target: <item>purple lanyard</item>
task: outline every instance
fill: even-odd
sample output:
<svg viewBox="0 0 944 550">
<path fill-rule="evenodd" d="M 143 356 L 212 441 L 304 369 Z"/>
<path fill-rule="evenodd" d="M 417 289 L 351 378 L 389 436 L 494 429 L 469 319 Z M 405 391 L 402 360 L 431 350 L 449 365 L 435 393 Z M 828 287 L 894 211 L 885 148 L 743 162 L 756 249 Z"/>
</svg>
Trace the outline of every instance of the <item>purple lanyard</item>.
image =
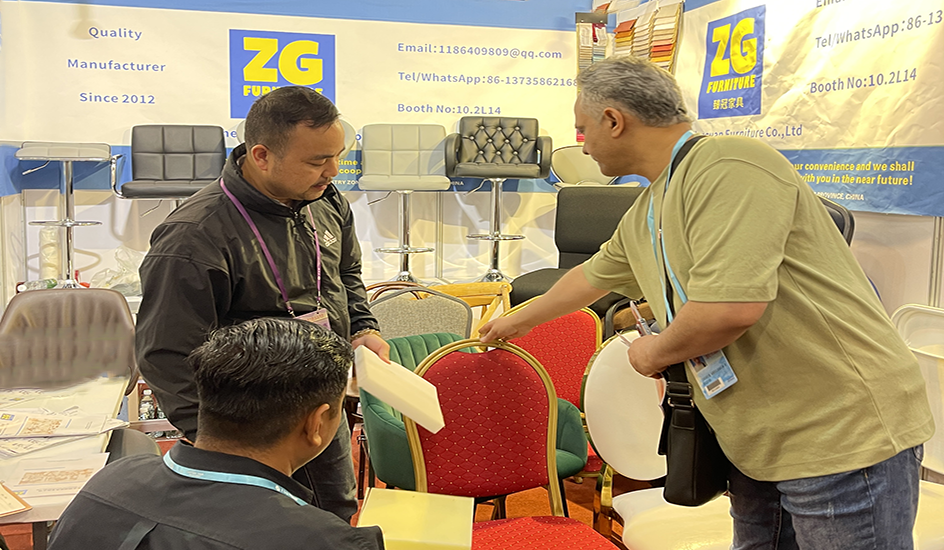
<svg viewBox="0 0 944 550">
<path fill-rule="evenodd" d="M 257 241 L 260 245 L 269 266 L 274 275 L 283 300 L 285 302 L 288 313 L 295 318 L 295 312 L 290 302 L 283 282 L 279 271 L 263 238 L 257 227 L 242 204 L 227 188 L 221 178 L 221 188 L 226 195 L 236 207 L 253 232 Z M 316 264 L 317 307 L 321 308 L 321 257 L 320 246 L 317 234 L 317 230 L 313 227 L 316 250 Z M 308 207 L 309 216 L 311 216 L 310 206 Z"/>
</svg>

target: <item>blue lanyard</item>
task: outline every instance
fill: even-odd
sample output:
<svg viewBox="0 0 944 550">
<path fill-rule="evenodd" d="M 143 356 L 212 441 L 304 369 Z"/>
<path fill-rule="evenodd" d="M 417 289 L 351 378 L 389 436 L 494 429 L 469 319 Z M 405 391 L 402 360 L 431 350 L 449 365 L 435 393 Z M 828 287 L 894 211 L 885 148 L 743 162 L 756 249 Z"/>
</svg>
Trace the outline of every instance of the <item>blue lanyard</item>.
<svg viewBox="0 0 944 550">
<path fill-rule="evenodd" d="M 687 301 L 687 297 L 682 288 L 669 263 L 662 234 L 662 212 L 660 212 L 659 226 L 657 231 L 655 225 L 653 199 L 650 195 L 650 202 L 648 212 L 647 221 L 652 241 L 656 262 L 659 263 L 658 241 L 662 249 L 662 258 L 673 287 L 678 293 L 683 304 Z M 664 212 L 665 197 L 671 178 L 672 165 L 679 151 L 686 141 L 695 134 L 691 130 L 682 135 L 674 146 L 668 168 L 663 191 L 662 207 Z M 672 310 L 667 297 L 664 278 L 660 277 L 663 298 L 668 322 L 671 323 L 673 319 Z"/>
<path fill-rule="evenodd" d="M 275 491 L 292 499 L 300 506 L 304 506 L 309 503 L 291 493 L 273 481 L 255 476 L 239 474 L 234 474 L 194 469 L 177 464 L 171 457 L 170 452 L 164 454 L 164 462 L 166 466 L 176 473 L 189 478 L 226 483 L 255 486 Z"/>
</svg>

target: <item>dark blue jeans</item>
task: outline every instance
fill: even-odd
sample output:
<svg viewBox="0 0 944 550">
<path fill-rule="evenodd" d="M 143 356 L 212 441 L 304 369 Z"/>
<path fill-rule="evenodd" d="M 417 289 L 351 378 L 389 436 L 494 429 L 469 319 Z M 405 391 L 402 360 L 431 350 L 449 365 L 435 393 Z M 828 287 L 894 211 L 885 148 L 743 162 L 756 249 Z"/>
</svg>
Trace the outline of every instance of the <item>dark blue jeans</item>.
<svg viewBox="0 0 944 550">
<path fill-rule="evenodd" d="M 314 505 L 320 508 L 333 513 L 349 523 L 358 506 L 356 498 L 356 477 L 354 472 L 351 445 L 351 433 L 346 414 L 340 411 L 341 418 L 337 433 L 327 448 L 318 456 L 296 471 L 292 477 L 314 492 Z"/>
<path fill-rule="evenodd" d="M 918 504 L 920 463 L 923 457 L 923 446 L 917 446 L 870 467 L 842 473 L 811 478 L 773 482 L 762 482 L 751 479 L 733 467 L 730 481 L 731 513 L 734 519 L 734 550 L 913 550 L 913 527 Z"/>
</svg>

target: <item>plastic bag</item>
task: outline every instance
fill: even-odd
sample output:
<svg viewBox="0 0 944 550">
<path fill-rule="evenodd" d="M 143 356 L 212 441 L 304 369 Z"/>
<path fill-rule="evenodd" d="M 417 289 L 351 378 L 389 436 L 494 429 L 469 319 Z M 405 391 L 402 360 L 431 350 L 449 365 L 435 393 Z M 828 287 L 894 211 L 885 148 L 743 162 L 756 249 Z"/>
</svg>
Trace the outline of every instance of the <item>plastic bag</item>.
<svg viewBox="0 0 944 550">
<path fill-rule="evenodd" d="M 110 288 L 126 296 L 141 296 L 141 287 L 138 269 L 144 258 L 145 254 L 121 245 L 116 251 L 115 255 L 119 269 L 107 268 L 94 274 L 91 278 L 91 287 L 98 288 Z"/>
</svg>

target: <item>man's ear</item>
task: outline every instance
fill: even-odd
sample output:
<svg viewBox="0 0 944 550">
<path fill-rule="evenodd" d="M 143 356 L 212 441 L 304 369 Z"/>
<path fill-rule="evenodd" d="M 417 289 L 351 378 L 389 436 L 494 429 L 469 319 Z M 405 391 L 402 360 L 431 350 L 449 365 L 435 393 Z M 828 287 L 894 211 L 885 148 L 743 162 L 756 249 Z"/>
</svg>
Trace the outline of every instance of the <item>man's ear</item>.
<svg viewBox="0 0 944 550">
<path fill-rule="evenodd" d="M 307 442 L 314 447 L 320 447 L 324 441 L 324 434 L 321 433 L 324 425 L 330 420 L 331 408 L 329 404 L 326 403 L 321 405 L 306 417 L 304 425 L 304 435 Z M 330 433 L 329 438 L 335 435 Z M 339 411 L 334 414 L 339 414 Z"/>
<path fill-rule="evenodd" d="M 265 145 L 257 144 L 249 150 L 248 155 L 252 161 L 260 171 L 267 171 L 269 168 L 272 161 L 273 154 Z"/>
<path fill-rule="evenodd" d="M 626 131 L 627 126 L 630 122 L 622 111 L 611 107 L 606 107 L 603 112 L 603 118 L 602 122 L 609 131 L 612 138 L 618 138 Z"/>
</svg>

